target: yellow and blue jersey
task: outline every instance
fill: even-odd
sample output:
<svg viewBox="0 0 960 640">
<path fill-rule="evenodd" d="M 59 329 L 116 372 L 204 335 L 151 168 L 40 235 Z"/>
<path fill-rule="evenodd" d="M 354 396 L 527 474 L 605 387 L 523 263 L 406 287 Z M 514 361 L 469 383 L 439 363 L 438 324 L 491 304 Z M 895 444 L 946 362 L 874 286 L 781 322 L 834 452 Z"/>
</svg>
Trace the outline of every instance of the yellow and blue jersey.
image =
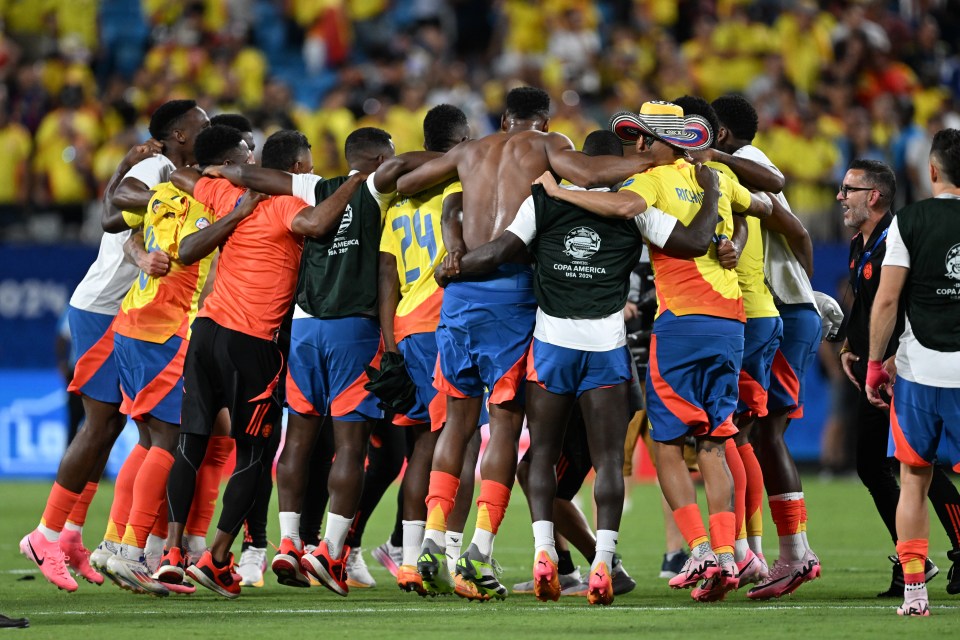
<svg viewBox="0 0 960 640">
<path fill-rule="evenodd" d="M 171 257 L 170 271 L 162 277 L 153 277 L 141 272 L 123 300 L 114 327 L 115 333 L 128 337 L 161 344 L 176 334 L 187 338 L 189 327 L 197 312 L 199 299 L 209 272 L 214 253 L 191 265 L 185 265 L 179 262 L 179 246 L 183 238 L 213 223 L 216 219 L 213 211 L 168 182 L 157 185 L 142 220 L 145 248 L 149 251 L 163 251 Z M 138 218 L 125 212 L 124 217 L 128 222 L 135 222 Z"/>
<path fill-rule="evenodd" d="M 400 287 L 400 299 L 394 323 L 395 340 L 399 342 L 405 337 L 412 334 L 435 331 L 438 325 L 443 292 L 434 279 L 434 272 L 447 253 L 443 244 L 441 226 L 442 205 L 446 197 L 463 191 L 459 181 L 439 185 L 409 197 L 398 197 L 388 208 L 381 240 L 380 251 L 396 256 Z"/>
<path fill-rule="evenodd" d="M 691 259 L 672 258 L 655 246 L 649 246 L 658 300 L 657 316 L 669 310 L 676 316 L 704 315 L 745 321 L 743 300 L 735 271 L 722 268 L 718 262 L 716 245 L 712 244 L 706 255 Z M 643 197 L 647 205 L 656 207 L 677 218 L 683 225 L 688 225 L 696 215 L 703 199 L 703 192 L 696 180 L 693 164 L 678 159 L 674 164 L 657 167 L 633 176 L 625 182 L 621 189 L 629 190 Z M 721 174 L 720 179 L 719 220 L 715 233 L 733 237 L 732 203 L 736 203 L 741 210 L 749 206 L 751 198 L 750 191 Z"/>
</svg>

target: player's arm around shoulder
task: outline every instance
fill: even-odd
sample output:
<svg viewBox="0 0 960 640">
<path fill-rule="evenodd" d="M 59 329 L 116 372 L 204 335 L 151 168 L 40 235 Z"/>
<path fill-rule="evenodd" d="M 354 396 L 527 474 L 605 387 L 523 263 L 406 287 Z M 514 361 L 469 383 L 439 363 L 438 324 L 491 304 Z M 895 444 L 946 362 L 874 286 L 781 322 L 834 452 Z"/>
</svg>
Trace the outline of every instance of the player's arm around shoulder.
<svg viewBox="0 0 960 640">
<path fill-rule="evenodd" d="M 395 188 L 400 195 L 414 195 L 426 189 L 457 177 L 457 170 L 458 164 L 464 154 L 468 153 L 473 144 L 473 140 L 466 140 L 458 144 L 446 152 L 424 162 L 415 168 L 399 176 L 396 181 Z"/>
<path fill-rule="evenodd" d="M 625 189 L 615 192 L 611 192 L 565 189 L 559 186 L 554 176 L 549 170 L 535 180 L 534 184 L 539 184 L 543 186 L 548 196 L 569 203 L 596 214 L 605 217 L 624 219 L 631 219 L 643 213 L 647 208 L 647 202 L 643 197 L 633 191 Z"/>
<path fill-rule="evenodd" d="M 345 210 L 351 199 L 367 179 L 369 175 L 358 172 L 351 175 L 340 185 L 334 193 L 313 207 L 302 208 L 293 218 L 290 224 L 290 230 L 297 234 L 309 237 L 318 238 L 324 237 L 338 228 Z"/>
<path fill-rule="evenodd" d="M 225 179 L 235 186 L 244 187 L 262 193 L 270 195 L 293 195 L 293 174 L 282 170 L 266 168 L 247 164 L 230 164 L 226 165 L 207 167 L 202 174 L 208 177 Z"/>
</svg>

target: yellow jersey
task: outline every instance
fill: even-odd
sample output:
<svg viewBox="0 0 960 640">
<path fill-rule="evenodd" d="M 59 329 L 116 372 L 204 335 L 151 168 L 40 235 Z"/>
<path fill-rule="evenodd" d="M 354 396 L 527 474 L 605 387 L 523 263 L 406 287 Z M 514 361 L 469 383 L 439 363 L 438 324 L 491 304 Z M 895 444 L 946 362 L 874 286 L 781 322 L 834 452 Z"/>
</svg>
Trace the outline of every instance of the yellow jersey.
<svg viewBox="0 0 960 640">
<path fill-rule="evenodd" d="M 142 220 L 146 251 L 165 251 L 171 258 L 170 271 L 163 277 L 148 276 L 142 271 L 122 302 L 120 311 L 114 324 L 114 331 L 120 335 L 154 343 L 164 343 L 173 335 L 189 338 L 189 328 L 197 312 L 199 299 L 208 275 L 216 251 L 190 266 L 179 262 L 179 245 L 183 238 L 212 224 L 216 219 L 213 211 L 168 182 L 157 185 Z M 125 213 L 124 217 L 128 223 L 136 221 L 137 217 Z"/>
<path fill-rule="evenodd" d="M 442 203 L 449 196 L 463 191 L 459 181 L 438 185 L 413 196 L 396 198 L 387 210 L 380 251 L 396 256 L 400 287 L 400 298 L 394 322 L 395 341 L 399 343 L 407 335 L 435 331 L 438 325 L 443 292 L 434 279 L 434 272 L 447 253 L 443 244 L 441 226 Z"/>
<path fill-rule="evenodd" d="M 670 257 L 657 247 L 649 246 L 658 301 L 657 317 L 667 310 L 678 316 L 697 314 L 745 321 L 742 297 L 736 273 L 721 267 L 718 261 L 716 243 L 712 243 L 707 253 L 697 258 L 683 259 Z M 661 166 L 633 176 L 624 183 L 621 189 L 631 191 L 643 197 L 647 205 L 656 207 L 675 217 L 686 226 L 698 213 L 703 197 L 703 192 L 696 180 L 693 165 L 681 159 L 670 165 Z M 720 174 L 719 220 L 715 233 L 733 237 L 732 203 L 736 203 L 739 211 L 750 206 L 751 196 L 749 190 Z"/>
<path fill-rule="evenodd" d="M 750 318 L 779 317 L 773 297 L 766 285 L 764 273 L 764 253 L 761 223 L 759 219 L 753 216 L 747 216 L 745 220 L 747 227 L 747 240 L 741 252 L 736 271 L 743 299 L 745 317 Z M 718 162 L 708 162 L 707 165 L 717 170 L 739 185 L 739 180 L 734 172 L 725 164 Z"/>
</svg>

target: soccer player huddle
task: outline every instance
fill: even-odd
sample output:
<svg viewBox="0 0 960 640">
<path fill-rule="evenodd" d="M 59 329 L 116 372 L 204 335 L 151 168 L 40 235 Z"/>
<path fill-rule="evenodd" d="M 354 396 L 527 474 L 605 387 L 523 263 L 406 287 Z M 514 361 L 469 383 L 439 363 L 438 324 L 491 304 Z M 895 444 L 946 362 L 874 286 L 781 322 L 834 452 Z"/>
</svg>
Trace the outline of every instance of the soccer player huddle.
<svg viewBox="0 0 960 640">
<path fill-rule="evenodd" d="M 310 142 L 298 131 L 280 130 L 265 140 L 257 166 L 250 124 L 240 115 L 207 116 L 192 100 L 169 101 L 152 113 L 149 142 L 131 149 L 106 187 L 100 254 L 70 300 L 70 325 L 79 358 L 70 391 L 82 395 L 88 421 L 65 454 L 39 524 L 19 545 L 50 582 L 70 592 L 78 588 L 70 572 L 99 585 L 106 576 L 124 589 L 161 596 L 195 591 L 194 583 L 235 599 L 244 585 L 262 586 L 266 562 L 266 522 L 284 403 L 290 411 L 277 467 L 280 543 L 270 565 L 280 584 L 304 588 L 319 583 L 341 596 L 372 582 L 358 547 L 363 526 L 380 495 L 366 499 L 384 449 L 399 448 L 407 460 L 392 539 L 373 552 L 405 590 L 427 595 L 453 593 L 473 601 L 507 596 L 492 550 L 518 475 L 529 502 L 534 539 L 532 582 L 516 586 L 544 601 L 575 593 L 600 606 L 635 587 L 616 553 L 624 501 L 624 443 L 638 408 L 629 391 L 639 383 L 622 320 L 631 276 L 645 242 L 654 271 L 657 303 L 645 383 L 646 412 L 660 487 L 691 553 L 668 583 L 707 603 L 748 584 L 750 599 L 781 597 L 820 575 L 820 562 L 807 541 L 807 513 L 800 479 L 783 437 L 791 419 L 803 416 L 804 376 L 822 338 L 837 331 L 842 316 L 835 301 L 811 288 L 812 244 L 782 193 L 784 176 L 752 142 L 757 130 L 757 112 L 740 96 L 644 103 L 638 113 L 621 112 L 578 151 L 564 135 L 548 132 L 550 100 L 540 89 L 521 87 L 508 93 L 500 132 L 472 141 L 465 115 L 453 105 L 437 105 L 424 117 L 424 150 L 396 155 L 389 132 L 358 128 L 344 142 L 349 175 L 331 178 L 314 176 Z M 137 423 L 140 439 L 120 470 L 104 539 L 92 553 L 83 546 L 82 527 L 109 453 L 128 417 Z M 481 459 L 475 535 L 463 551 L 460 542 L 472 499 L 480 426 L 488 421 L 491 435 Z M 595 469 L 596 534 L 571 500 L 591 467 Z M 769 564 L 761 546 L 763 490 L 779 537 L 778 558 Z M 702 520 L 685 454 L 692 441 L 705 486 L 710 521 Z M 232 451 L 236 459 L 211 545 L 206 543 L 222 476 Z M 584 578 L 571 566 L 567 538 L 592 562 Z M 526 424 L 531 444 L 518 469 L 518 440 Z M 245 538 L 239 566 L 230 550 L 242 530 Z"/>
</svg>

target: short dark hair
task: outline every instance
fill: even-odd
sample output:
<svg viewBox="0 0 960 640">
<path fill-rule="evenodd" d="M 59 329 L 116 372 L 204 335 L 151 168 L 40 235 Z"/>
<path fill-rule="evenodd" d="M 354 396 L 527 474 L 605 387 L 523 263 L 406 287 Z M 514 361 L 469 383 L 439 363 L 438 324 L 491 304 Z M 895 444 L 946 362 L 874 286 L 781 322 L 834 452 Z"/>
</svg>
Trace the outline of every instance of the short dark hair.
<svg viewBox="0 0 960 640">
<path fill-rule="evenodd" d="M 960 186 L 960 130 L 947 128 L 938 131 L 933 138 L 930 155 L 936 162 L 938 168 L 949 183 L 955 186 Z"/>
<path fill-rule="evenodd" d="M 305 135 L 299 131 L 288 129 L 278 131 L 269 136 L 263 146 L 261 154 L 261 166 L 265 168 L 287 171 L 296 163 L 303 151 L 311 149 L 311 145 Z"/>
<path fill-rule="evenodd" d="M 881 194 L 881 201 L 885 206 L 889 207 L 893 201 L 894 196 L 896 192 L 896 179 L 895 174 L 891 167 L 884 162 L 867 159 L 854 159 L 848 167 L 848 170 L 858 170 L 864 172 L 866 180 L 872 188 L 877 189 Z"/>
<path fill-rule="evenodd" d="M 346 159 L 348 163 L 352 162 L 356 158 L 358 154 L 367 153 L 374 155 L 380 155 L 381 151 L 385 151 L 390 146 L 391 136 L 389 133 L 381 129 L 373 127 L 363 127 L 356 130 L 349 134 L 345 141 L 344 151 Z"/>
<path fill-rule="evenodd" d="M 582 148 L 582 152 L 589 156 L 623 156 L 623 144 L 619 137 L 611 131 L 605 130 L 597 130 L 590 133 L 585 139 Z"/>
<path fill-rule="evenodd" d="M 712 131 L 713 137 L 713 144 L 715 147 L 716 141 L 716 137 L 719 131 L 720 126 L 720 121 L 715 110 L 711 104 L 704 99 L 696 96 L 685 95 L 670 101 L 682 108 L 685 116 L 693 115 L 697 115 L 706 119 Z"/>
<path fill-rule="evenodd" d="M 235 128 L 222 125 L 208 127 L 200 132 L 195 140 L 194 153 L 198 165 L 205 166 L 222 164 L 229 152 L 235 149 L 243 140 L 240 132 Z"/>
<path fill-rule="evenodd" d="M 253 128 L 251 122 L 247 117 L 241 114 L 231 113 L 227 113 L 214 116 L 210 119 L 211 126 L 222 125 L 232 127 L 243 133 L 253 133 Z"/>
<path fill-rule="evenodd" d="M 195 100 L 173 100 L 163 104 L 155 110 L 150 119 L 149 130 L 150 135 L 155 139 L 160 141 L 164 140 L 170 136 L 181 118 L 187 113 L 198 106 Z"/>
<path fill-rule="evenodd" d="M 549 96 L 543 89 L 525 86 L 515 88 L 508 92 L 506 99 L 506 111 L 507 115 L 523 120 L 545 119 L 549 116 L 550 102 Z"/>
<path fill-rule="evenodd" d="M 446 151 L 451 141 L 459 138 L 458 132 L 469 127 L 466 116 L 462 110 L 455 106 L 447 104 L 439 104 L 428 111 L 423 121 L 424 143 L 425 149 L 429 151 Z"/>
<path fill-rule="evenodd" d="M 752 104 L 742 96 L 737 94 L 727 94 L 716 99 L 711 103 L 721 125 L 730 131 L 735 138 L 749 142 L 753 141 L 758 129 L 758 115 Z"/>
</svg>

